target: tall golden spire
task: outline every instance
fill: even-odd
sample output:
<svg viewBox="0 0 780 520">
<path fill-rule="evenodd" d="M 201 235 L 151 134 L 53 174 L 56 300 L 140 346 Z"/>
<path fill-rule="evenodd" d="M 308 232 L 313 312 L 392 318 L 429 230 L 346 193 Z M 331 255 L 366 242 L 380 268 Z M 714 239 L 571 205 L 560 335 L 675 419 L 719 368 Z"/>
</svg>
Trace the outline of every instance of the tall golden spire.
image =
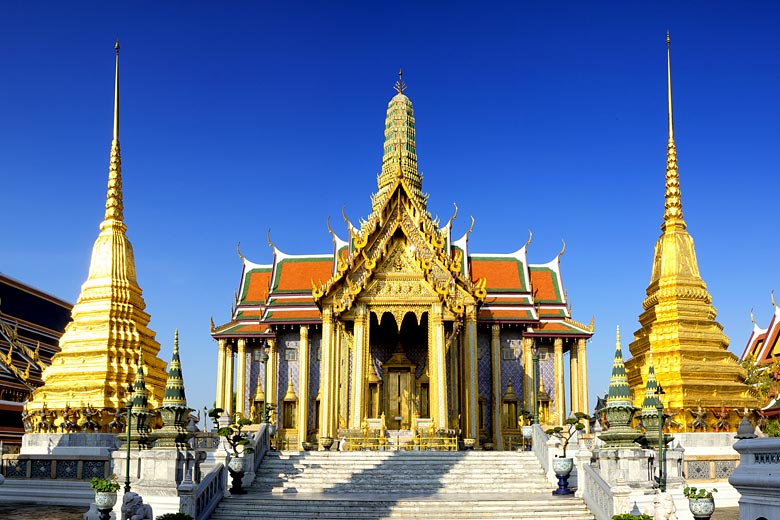
<svg viewBox="0 0 780 520">
<path fill-rule="evenodd" d="M 87 280 L 83 284 L 76 304 L 71 311 L 72 319 L 60 340 L 60 351 L 52 359 L 52 364 L 41 374 L 44 385 L 36 390 L 31 401 L 26 406 L 27 412 L 39 410 L 46 403 L 49 409 L 60 409 L 77 398 L 98 408 L 117 409 L 125 404 L 119 400 L 127 386 L 135 377 L 135 364 L 143 360 L 149 392 L 149 400 L 155 408 L 161 403 L 167 377 L 165 370 L 166 363 L 157 357 L 160 347 L 153 331 L 148 328 L 150 317 L 146 311 L 141 289 L 137 283 L 133 248 L 126 234 L 126 226 L 123 220 L 123 209 L 119 136 L 119 41 L 115 45 L 115 77 L 113 127 L 105 217 L 100 224 L 100 231 L 93 247 Z"/>
<path fill-rule="evenodd" d="M 119 140 L 119 52 L 120 48 L 118 38 L 115 44 L 115 73 L 114 106 L 113 137 L 111 147 L 108 185 L 105 216 L 105 220 L 115 220 L 121 222 L 123 221 L 123 206 L 122 189 L 121 166 L 121 156 Z"/>
<path fill-rule="evenodd" d="M 633 357 L 625 362 L 629 383 L 634 395 L 634 406 L 642 405 L 642 394 L 646 392 L 648 374 L 653 372 L 659 384 L 665 389 L 669 407 L 677 410 L 695 407 L 700 400 L 706 406 L 720 406 L 722 401 L 735 408 L 753 407 L 756 402 L 745 382 L 735 355 L 727 351 L 729 342 L 716 318 L 717 312 L 712 305 L 712 298 L 700 274 L 693 239 L 686 229 L 682 211 L 672 110 L 670 38 L 667 32 L 667 84 L 668 134 L 664 214 L 661 237 L 656 241 L 651 279 L 643 303 L 644 312 L 639 316 L 641 327 L 634 335 L 635 339 L 629 346 Z M 650 360 L 651 349 L 656 363 Z"/>
<path fill-rule="evenodd" d="M 403 71 L 399 68 L 398 79 L 393 87 L 397 93 L 389 102 L 386 115 L 385 132 L 385 139 L 383 153 L 382 170 L 377 179 L 378 185 L 378 192 L 372 196 L 372 209 L 376 212 L 390 195 L 390 190 L 398 179 L 404 182 L 413 199 L 425 210 L 427 203 L 427 195 L 422 193 L 422 177 L 418 171 L 416 148 L 416 136 L 414 112 L 411 101 L 405 94 L 407 86 L 403 80 Z"/>
<path fill-rule="evenodd" d="M 668 102 L 668 132 L 666 180 L 664 222 L 661 229 L 665 230 L 668 226 L 685 229 L 686 225 L 683 219 L 681 196 L 677 163 L 677 156 L 676 147 L 674 139 L 674 132 L 672 102 L 671 64 L 670 55 L 670 35 L 667 31 L 666 41 L 667 47 L 667 80 Z"/>
</svg>

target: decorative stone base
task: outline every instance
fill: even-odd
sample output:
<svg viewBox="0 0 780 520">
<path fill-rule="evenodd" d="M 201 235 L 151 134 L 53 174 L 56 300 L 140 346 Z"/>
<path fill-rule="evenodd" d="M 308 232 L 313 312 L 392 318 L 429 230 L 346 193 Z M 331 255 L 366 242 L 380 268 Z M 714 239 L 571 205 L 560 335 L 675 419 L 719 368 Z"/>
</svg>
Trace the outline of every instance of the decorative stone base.
<svg viewBox="0 0 780 520">
<path fill-rule="evenodd" d="M 106 456 L 119 447 L 120 443 L 116 434 L 102 433 L 67 433 L 63 434 L 43 433 L 28 433 L 23 436 L 20 455 L 89 455 Z"/>
</svg>

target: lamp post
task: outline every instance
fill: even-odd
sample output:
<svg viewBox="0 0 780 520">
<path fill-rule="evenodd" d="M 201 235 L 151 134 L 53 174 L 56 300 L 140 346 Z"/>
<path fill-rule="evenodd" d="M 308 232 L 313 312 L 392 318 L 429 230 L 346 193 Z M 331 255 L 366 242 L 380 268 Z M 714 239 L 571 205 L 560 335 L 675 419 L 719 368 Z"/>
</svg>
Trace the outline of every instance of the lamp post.
<svg viewBox="0 0 780 520">
<path fill-rule="evenodd" d="M 539 351 L 535 339 L 532 348 L 533 381 L 533 424 L 539 424 L 539 407 L 538 403 L 539 397 Z"/>
<path fill-rule="evenodd" d="M 128 383 L 128 398 L 126 408 L 127 415 L 126 418 L 126 435 L 127 433 L 126 442 L 127 446 L 126 459 L 126 471 L 124 489 L 125 494 L 130 492 L 130 453 L 131 431 L 131 421 L 132 417 L 131 412 L 133 405 L 133 385 Z"/>
<path fill-rule="evenodd" d="M 261 348 L 260 353 L 258 358 L 260 362 L 263 366 L 263 379 L 264 385 L 266 389 L 263 404 L 263 408 L 261 411 L 261 419 L 262 423 L 269 423 L 268 404 L 268 400 L 269 396 L 268 389 L 269 388 L 267 378 L 267 363 L 269 356 L 265 349 L 265 340 Z"/>
<path fill-rule="evenodd" d="M 665 392 L 659 382 L 657 389 L 657 401 L 656 406 L 658 417 L 658 452 L 659 474 L 659 492 L 665 492 L 665 484 L 663 474 L 664 463 L 663 458 L 664 436 L 663 432 L 664 420 L 664 408 L 662 400 L 662 396 Z"/>
</svg>

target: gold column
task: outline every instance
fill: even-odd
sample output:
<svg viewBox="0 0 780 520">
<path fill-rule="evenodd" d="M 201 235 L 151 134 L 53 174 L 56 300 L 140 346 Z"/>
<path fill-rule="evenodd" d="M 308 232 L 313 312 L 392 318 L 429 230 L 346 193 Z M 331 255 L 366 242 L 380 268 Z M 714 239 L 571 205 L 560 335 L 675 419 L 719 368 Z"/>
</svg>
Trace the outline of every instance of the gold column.
<svg viewBox="0 0 780 520">
<path fill-rule="evenodd" d="M 524 409 L 529 412 L 533 413 L 533 403 L 535 383 L 534 379 L 532 353 L 533 345 L 533 338 L 525 337 L 522 340 L 522 353 L 523 359 L 524 381 L 523 391 L 524 397 Z"/>
<path fill-rule="evenodd" d="M 300 325 L 300 337 L 298 363 L 299 365 L 299 378 L 298 393 L 299 399 L 297 411 L 298 442 L 299 446 L 303 442 L 307 441 L 309 401 L 309 346 L 308 325 Z"/>
<path fill-rule="evenodd" d="M 435 336 L 433 322 L 433 309 L 429 310 L 428 329 L 428 361 L 429 395 L 429 415 L 435 425 L 439 427 L 445 427 L 438 423 L 438 413 L 439 383 L 437 380 L 438 373 L 437 366 L 439 362 L 437 361 L 438 350 L 435 343 Z"/>
<path fill-rule="evenodd" d="M 493 382 L 493 411 L 492 415 L 493 429 L 493 441 L 495 448 L 502 451 L 502 426 L 501 419 L 502 397 L 501 357 L 500 328 L 500 324 L 494 324 L 491 328 L 491 355 Z"/>
<path fill-rule="evenodd" d="M 555 414 L 556 416 L 555 425 L 562 425 L 565 420 L 565 387 L 563 361 L 563 343 L 561 338 L 554 339 L 554 370 L 555 392 Z"/>
<path fill-rule="evenodd" d="M 333 437 L 335 432 L 333 426 L 333 401 L 335 400 L 334 389 L 334 381 L 338 377 L 332 369 L 332 360 L 334 356 L 333 325 L 332 309 L 329 307 L 324 307 L 322 313 L 321 363 L 320 384 L 320 396 L 321 400 L 320 409 L 320 431 L 319 433 L 321 437 Z"/>
<path fill-rule="evenodd" d="M 218 341 L 218 354 L 217 377 L 216 386 L 215 407 L 225 409 L 224 402 L 225 372 L 225 356 L 226 346 L 225 339 L 221 338 Z"/>
<path fill-rule="evenodd" d="M 477 412 L 478 414 L 477 351 L 476 307 L 472 305 L 466 306 L 465 329 L 465 379 L 464 383 L 465 397 L 464 401 L 465 407 L 465 437 L 478 439 L 478 424 Z"/>
<path fill-rule="evenodd" d="M 574 343 L 571 348 L 570 353 L 570 396 L 571 412 L 586 411 L 581 409 L 580 396 L 580 374 L 578 364 L 579 348 L 577 343 Z"/>
<path fill-rule="evenodd" d="M 269 349 L 269 357 L 267 363 L 267 370 L 266 374 L 267 378 L 265 395 L 267 403 L 273 406 L 277 404 L 278 372 L 278 351 L 276 338 L 268 338 L 267 342 Z M 282 411 L 275 407 L 275 421 L 271 422 L 278 422 L 279 414 Z"/>
<path fill-rule="evenodd" d="M 588 384 L 587 359 L 586 352 L 586 339 L 583 338 L 578 340 L 578 355 L 580 392 L 579 390 L 581 412 L 589 413 Z"/>
<path fill-rule="evenodd" d="M 357 303 L 354 322 L 353 366 L 350 423 L 350 428 L 360 428 L 362 420 L 366 413 L 364 405 L 365 401 L 366 375 L 366 350 L 365 346 L 368 333 L 367 328 L 367 318 L 366 305 L 363 303 Z"/>
<path fill-rule="evenodd" d="M 245 399 L 246 367 L 246 338 L 240 338 L 237 343 L 238 343 L 237 363 L 236 368 L 237 372 L 236 393 L 236 412 L 241 414 L 242 417 L 246 417 Z"/>
<path fill-rule="evenodd" d="M 223 395 L 224 409 L 226 415 L 232 420 L 234 411 L 233 404 L 233 371 L 234 355 L 232 345 L 228 342 L 225 343 L 225 374 Z"/>
<path fill-rule="evenodd" d="M 339 376 L 336 380 L 336 392 L 337 398 L 335 404 L 336 410 L 334 415 L 336 422 L 334 426 L 335 430 L 348 425 L 347 420 L 349 413 L 349 351 L 343 322 L 339 322 L 337 327 L 333 327 L 336 334 L 335 340 L 337 356 L 334 365 L 334 370 Z"/>
<path fill-rule="evenodd" d="M 433 348 L 435 352 L 435 364 L 432 368 L 435 373 L 435 379 L 436 387 L 432 392 L 436 394 L 435 409 L 436 414 L 434 421 L 437 427 L 444 428 L 449 428 L 447 384 L 446 371 L 446 353 L 444 331 L 444 327 L 441 303 L 436 303 L 431 306 L 431 315 L 429 321 L 430 332 L 429 335 L 433 343 Z"/>
</svg>

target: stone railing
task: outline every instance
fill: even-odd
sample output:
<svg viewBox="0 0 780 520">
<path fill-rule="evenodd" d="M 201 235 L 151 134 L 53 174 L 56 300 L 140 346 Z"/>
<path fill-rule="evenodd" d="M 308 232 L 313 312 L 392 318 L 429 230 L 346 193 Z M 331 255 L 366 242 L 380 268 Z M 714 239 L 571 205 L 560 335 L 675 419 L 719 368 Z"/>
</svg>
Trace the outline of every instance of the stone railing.
<svg viewBox="0 0 780 520">
<path fill-rule="evenodd" d="M 254 451 L 254 470 L 255 472 L 260 465 L 265 455 L 269 448 L 270 438 L 270 428 L 268 423 L 262 423 L 251 440 Z"/>
<path fill-rule="evenodd" d="M 740 464 L 729 478 L 729 482 L 741 495 L 739 500 L 740 512 L 740 519 L 753 519 L 762 517 L 771 520 L 780 520 L 780 438 L 755 438 L 739 440 L 733 447 L 740 455 Z"/>
<path fill-rule="evenodd" d="M 219 446 L 220 438 L 216 432 L 196 432 L 190 441 L 190 445 L 193 449 L 210 450 L 215 450 Z"/>
<path fill-rule="evenodd" d="M 209 518 L 215 509 L 225 493 L 226 471 L 224 465 L 220 464 L 202 479 L 194 493 L 195 510 L 193 515 L 196 520 L 205 520 Z"/>
<path fill-rule="evenodd" d="M 539 424 L 533 424 L 532 445 L 533 451 L 542 466 L 542 467 L 546 475 L 551 470 L 550 453 L 549 455 L 548 444 L 549 438 L 542 428 Z"/>
<path fill-rule="evenodd" d="M 611 518 L 615 511 L 613 493 L 609 485 L 590 464 L 585 464 L 580 469 L 577 494 L 582 497 L 588 507 L 598 520 L 607 520 Z"/>
<path fill-rule="evenodd" d="M 2 455 L 2 473 L 9 479 L 47 479 L 70 480 L 83 480 L 88 481 L 94 477 L 107 478 L 110 474 L 110 457 L 97 455 L 88 456 L 68 455 Z"/>
</svg>

